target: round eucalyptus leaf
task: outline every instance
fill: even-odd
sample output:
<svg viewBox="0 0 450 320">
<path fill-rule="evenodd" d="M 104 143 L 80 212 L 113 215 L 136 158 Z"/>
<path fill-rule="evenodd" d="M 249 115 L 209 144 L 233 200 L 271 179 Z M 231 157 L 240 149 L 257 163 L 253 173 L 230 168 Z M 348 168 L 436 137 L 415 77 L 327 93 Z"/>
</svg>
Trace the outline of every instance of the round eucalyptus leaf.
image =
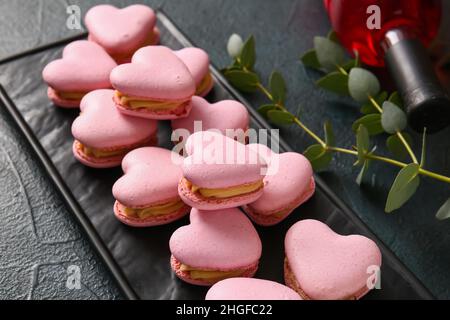
<svg viewBox="0 0 450 320">
<path fill-rule="evenodd" d="M 318 171 L 323 169 L 327 167 L 331 161 L 332 159 L 332 153 L 328 151 L 319 144 L 314 144 L 307 148 L 307 149 L 304 153 L 304 155 L 310 162 L 314 171 Z"/>
<path fill-rule="evenodd" d="M 408 157 L 408 153 L 404 146 L 402 142 L 396 134 L 389 136 L 386 141 L 386 145 L 388 149 L 397 159 L 402 160 L 406 159 Z M 411 136 L 407 133 L 405 132 L 404 131 L 403 136 L 410 146 L 411 145 L 413 144 L 413 140 Z"/>
<path fill-rule="evenodd" d="M 337 66 L 342 65 L 345 61 L 345 51 L 343 47 L 332 40 L 324 37 L 314 37 L 314 47 L 318 61 L 322 67 L 329 71 L 336 70 Z"/>
<path fill-rule="evenodd" d="M 273 104 L 267 104 L 259 107 L 257 111 L 262 115 L 262 116 L 267 117 L 267 113 L 272 110 L 276 110 L 277 108 L 277 106 Z"/>
<path fill-rule="evenodd" d="M 230 83 L 240 91 L 252 93 L 252 92 L 256 91 L 259 80 L 258 75 L 252 72 L 247 72 L 240 70 L 230 70 L 225 72 L 224 76 Z"/>
<path fill-rule="evenodd" d="M 393 103 L 389 101 L 385 101 L 383 104 L 383 111 L 381 119 L 381 123 L 384 130 L 389 133 L 392 134 L 399 132 L 405 129 L 407 125 L 407 119 L 406 115 L 403 110 L 401 110 L 398 106 Z"/>
<path fill-rule="evenodd" d="M 292 124 L 294 120 L 294 116 L 291 114 L 287 112 L 279 110 L 270 110 L 267 112 L 267 116 L 272 123 L 279 125 L 285 125 Z"/>
<path fill-rule="evenodd" d="M 308 67 L 316 69 L 320 69 L 320 64 L 317 58 L 316 51 L 313 49 L 311 49 L 303 54 L 300 58 L 300 59 L 305 66 Z"/>
<path fill-rule="evenodd" d="M 384 131 L 381 125 L 381 116 L 378 112 L 373 114 L 369 114 L 362 117 L 356 120 L 352 125 L 352 130 L 356 132 L 358 129 L 360 125 L 364 125 L 368 131 L 369 135 L 377 135 L 384 132 Z"/>
<path fill-rule="evenodd" d="M 376 76 L 371 72 L 365 69 L 356 67 L 358 68 L 352 68 L 349 74 L 349 80 L 348 84 L 349 92 L 353 99 L 361 103 L 365 103 L 369 100 L 369 96 L 376 97 L 380 90 L 380 84 Z"/>
<path fill-rule="evenodd" d="M 270 75 L 269 85 L 272 96 L 272 97 L 275 102 L 284 103 L 286 96 L 286 92 L 287 90 L 285 81 L 283 77 L 279 72 L 275 71 Z"/>
<path fill-rule="evenodd" d="M 348 95 L 348 76 L 339 72 L 335 71 L 328 74 L 321 78 L 316 81 L 316 85 L 329 91 L 331 91 L 338 94 L 344 95 Z"/>
</svg>

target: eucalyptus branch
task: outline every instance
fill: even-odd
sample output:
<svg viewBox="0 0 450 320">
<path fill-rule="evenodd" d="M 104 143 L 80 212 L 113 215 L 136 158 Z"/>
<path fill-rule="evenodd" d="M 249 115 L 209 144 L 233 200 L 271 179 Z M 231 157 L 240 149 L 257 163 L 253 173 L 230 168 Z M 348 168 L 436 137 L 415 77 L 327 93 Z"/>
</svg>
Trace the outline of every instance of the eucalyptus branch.
<svg viewBox="0 0 450 320">
<path fill-rule="evenodd" d="M 426 176 L 450 184 L 450 178 L 423 168 L 425 160 L 425 129 L 422 144 L 422 158 L 419 165 L 418 160 L 411 147 L 410 136 L 403 132 L 407 123 L 405 114 L 401 109 L 401 102 L 395 92 L 389 96 L 386 92 L 380 92 L 380 85 L 377 78 L 369 71 L 359 67 L 359 59 L 356 51 L 354 60 L 345 61 L 344 49 L 336 42 L 336 38 L 332 33 L 328 38 L 318 37 L 314 39 L 315 49 L 309 51 L 301 58 L 304 65 L 317 69 L 330 72 L 315 83 L 319 86 L 336 93 L 350 95 L 357 101 L 364 103 L 362 110 L 366 115 L 355 121 L 352 127 L 356 134 L 356 146 L 349 148 L 336 146 L 331 124 L 326 121 L 324 125 L 324 138 L 309 128 L 298 115 L 292 113 L 285 107 L 286 85 L 281 74 L 275 71 L 271 75 L 267 86 L 265 86 L 253 68 L 256 60 L 255 47 L 255 41 L 252 35 L 244 44 L 236 34 L 231 37 L 228 44 L 228 52 L 234 59 L 233 63 L 221 71 L 232 85 L 242 92 L 253 93 L 259 91 L 268 99 L 269 103 L 259 107 L 258 111 L 272 122 L 279 125 L 295 125 L 300 128 L 317 143 L 307 148 L 304 154 L 310 161 L 315 170 L 320 170 L 328 166 L 332 159 L 333 153 L 340 153 L 349 155 L 357 158 L 355 165 L 361 166 L 361 171 L 356 180 L 360 185 L 371 161 L 377 161 L 401 168 L 389 192 L 386 204 L 385 211 L 390 212 L 401 207 L 415 192 L 420 182 L 419 176 Z M 392 134 L 387 140 L 387 147 L 393 152 L 406 151 L 413 163 L 407 163 L 384 156 L 375 154 L 375 148 L 370 147 L 370 135 L 378 134 L 385 132 Z M 450 216 L 448 200 L 439 211 L 437 216 L 440 220 Z"/>
<path fill-rule="evenodd" d="M 260 81 L 256 85 L 259 91 L 262 93 L 282 111 L 288 113 L 292 116 L 292 120 L 296 125 L 302 129 L 314 140 L 321 145 L 328 151 L 336 152 L 341 153 L 352 155 L 356 157 L 359 155 L 356 147 L 356 150 L 352 150 L 340 147 L 328 146 L 325 141 L 321 138 L 304 124 L 299 118 L 287 110 L 284 104 L 277 102 L 275 102 L 269 90 Z M 406 163 L 402 162 L 382 156 L 371 153 L 367 153 L 365 157 L 370 160 L 374 160 L 382 162 L 398 167 L 403 168 L 409 165 Z M 419 174 L 426 176 L 445 182 L 450 183 L 450 178 L 421 168 L 419 171 Z M 251 71 L 245 70 L 243 72 L 249 72 Z M 405 140 L 405 144 L 409 146 L 409 145 Z M 417 161 L 416 157 L 414 156 L 415 161 Z"/>
<path fill-rule="evenodd" d="M 259 90 L 261 92 L 272 102 L 278 107 L 278 109 L 284 112 L 287 112 L 292 115 L 292 120 L 308 134 L 317 142 L 324 147 L 326 147 L 326 142 L 324 141 L 317 135 L 304 124 L 301 122 L 299 118 L 288 111 L 284 105 L 279 102 L 274 101 L 274 99 L 272 95 L 268 89 L 264 87 L 263 83 L 258 82 L 257 87 Z"/>
</svg>

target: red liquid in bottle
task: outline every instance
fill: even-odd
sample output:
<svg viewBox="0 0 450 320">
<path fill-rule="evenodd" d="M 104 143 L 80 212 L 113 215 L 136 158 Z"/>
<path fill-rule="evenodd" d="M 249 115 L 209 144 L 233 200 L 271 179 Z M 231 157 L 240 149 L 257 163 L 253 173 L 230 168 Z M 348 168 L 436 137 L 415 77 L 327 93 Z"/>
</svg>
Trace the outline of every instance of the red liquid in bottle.
<svg viewBox="0 0 450 320">
<path fill-rule="evenodd" d="M 384 51 L 381 46 L 386 34 L 389 30 L 401 28 L 421 41 L 424 46 L 428 46 L 436 35 L 439 28 L 441 17 L 441 1 L 437 0 L 324 0 L 325 6 L 328 12 L 331 22 L 333 28 L 336 32 L 342 44 L 351 52 L 357 50 L 363 63 L 373 66 L 384 66 Z M 371 14 L 367 12 L 367 8 L 371 5 L 378 5 L 381 10 L 381 29 L 377 29 L 371 30 L 367 28 L 367 20 Z"/>
</svg>

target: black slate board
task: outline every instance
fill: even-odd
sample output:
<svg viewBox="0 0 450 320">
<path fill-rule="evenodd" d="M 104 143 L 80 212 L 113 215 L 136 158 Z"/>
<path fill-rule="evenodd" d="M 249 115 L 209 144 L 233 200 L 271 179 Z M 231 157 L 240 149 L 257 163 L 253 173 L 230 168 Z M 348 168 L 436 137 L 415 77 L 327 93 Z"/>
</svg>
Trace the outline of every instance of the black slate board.
<svg viewBox="0 0 450 320">
<path fill-rule="evenodd" d="M 16 85 L 23 88 L 24 97 L 16 107 L 3 90 L 1 96 L 3 103 L 14 118 L 22 131 L 33 146 L 39 159 L 59 190 L 69 208 L 73 211 L 128 298 L 157 299 L 203 299 L 207 288 L 192 286 L 178 280 L 170 270 L 169 261 L 168 239 L 174 230 L 188 223 L 188 217 L 169 225 L 154 228 L 138 229 L 125 226 L 116 220 L 112 213 L 113 198 L 111 192 L 112 185 L 121 174 L 120 169 L 98 170 L 88 168 L 80 164 L 73 158 L 71 149 L 72 141 L 70 126 L 78 111 L 55 108 L 46 98 L 46 87 L 41 78 L 41 71 L 46 64 L 60 56 L 63 45 L 71 40 L 56 43 L 5 59 L 0 64 L 8 62 L 6 66 L 23 72 L 27 77 L 10 78 L 9 86 Z M 381 290 L 374 290 L 363 299 L 429 299 L 433 298 L 429 292 L 405 266 L 374 235 L 350 209 L 316 176 L 317 188 L 315 196 L 279 225 L 268 228 L 257 227 L 263 243 L 263 254 L 256 277 L 283 282 L 284 235 L 289 227 L 299 219 L 312 218 L 320 220 L 328 224 L 337 232 L 344 234 L 356 233 L 365 235 L 378 242 L 383 254 L 383 264 L 381 274 Z M 269 126 L 241 96 L 227 84 L 216 69 L 211 68 L 216 80 L 216 86 L 207 99 L 211 101 L 233 98 L 245 103 L 251 115 L 253 128 L 269 128 Z M 175 49 L 191 45 L 189 41 L 162 12 L 158 12 L 159 26 L 161 30 L 161 43 Z M 159 132 L 160 146 L 170 147 L 170 126 L 162 121 Z M 281 151 L 291 150 L 287 144 L 281 141 Z"/>
</svg>

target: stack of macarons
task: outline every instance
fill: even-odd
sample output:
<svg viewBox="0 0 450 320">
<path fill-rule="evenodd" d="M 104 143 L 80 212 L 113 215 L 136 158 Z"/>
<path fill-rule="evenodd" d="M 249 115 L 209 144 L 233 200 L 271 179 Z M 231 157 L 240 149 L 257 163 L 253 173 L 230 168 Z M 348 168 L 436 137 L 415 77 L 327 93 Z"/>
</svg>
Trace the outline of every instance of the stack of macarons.
<svg viewBox="0 0 450 320">
<path fill-rule="evenodd" d="M 57 106 L 68 108 L 77 108 L 83 96 L 89 92 L 98 89 L 107 89 L 112 87 L 110 75 L 114 68 L 119 64 L 133 64 L 115 71 L 112 77 L 120 89 L 126 89 L 122 92 L 118 90 L 116 102 L 125 111 L 131 111 L 132 115 L 145 116 L 148 112 L 139 112 L 150 103 L 151 107 L 158 109 L 164 115 L 157 119 L 175 119 L 181 116 L 188 116 L 190 104 L 186 103 L 193 95 L 206 96 L 212 88 L 214 83 L 209 68 L 209 57 L 204 50 L 197 48 L 187 48 L 167 53 L 165 49 L 159 49 L 159 53 L 142 50 L 137 54 L 139 49 L 156 46 L 159 42 L 160 32 L 156 25 L 157 20 L 155 12 L 148 6 L 137 4 L 120 9 L 113 6 L 104 4 L 92 7 L 86 14 L 84 21 L 88 32 L 88 40 L 75 41 L 64 48 L 62 58 L 49 63 L 43 71 L 43 79 L 48 85 L 48 97 Z M 124 69 L 136 69 L 136 65 L 141 66 L 141 62 L 148 58 L 152 59 L 144 69 L 157 74 L 163 67 L 168 67 L 166 75 L 154 80 L 159 82 L 170 81 L 173 77 L 181 76 L 179 85 L 175 86 L 174 82 L 160 90 L 155 87 L 155 83 L 147 83 L 147 87 L 136 86 L 136 81 L 140 81 L 139 77 L 143 72 L 138 73 L 131 78 L 124 80 L 129 74 Z M 177 116 L 167 118 L 168 109 Z M 151 91 L 147 92 L 148 86 L 153 86 Z M 126 85 L 123 81 L 134 82 Z M 128 101 L 137 97 L 137 101 Z"/>
<path fill-rule="evenodd" d="M 122 162 L 122 167 L 124 174 L 113 186 L 113 194 L 116 200 L 114 207 L 114 212 L 119 221 L 131 226 L 138 227 L 144 227 L 165 224 L 169 223 L 182 217 L 189 212 L 190 208 L 181 199 L 178 194 L 177 187 L 182 175 L 181 167 L 182 157 L 175 153 L 166 149 L 155 147 L 145 147 L 134 150 L 126 155 Z"/>
<path fill-rule="evenodd" d="M 43 70 L 43 79 L 48 85 L 48 89 L 47 94 L 50 100 L 56 105 L 65 108 L 78 108 L 84 95 L 93 90 L 111 88 L 109 77 L 112 70 L 117 66 L 116 62 L 112 59 L 102 47 L 96 43 L 84 40 L 80 40 L 71 43 L 64 48 L 61 59 L 55 60 L 49 63 Z"/>
<path fill-rule="evenodd" d="M 120 9 L 108 4 L 93 6 L 86 14 L 84 21 L 89 34 L 87 39 L 98 44 L 104 48 L 107 53 L 119 63 L 129 62 L 135 51 L 142 47 L 150 45 L 156 45 L 159 41 L 160 32 L 156 25 L 156 16 L 153 10 L 148 6 L 137 4 Z"/>
<path fill-rule="evenodd" d="M 49 63 L 42 72 L 48 87 L 47 95 L 54 104 L 67 108 L 80 108 L 80 114 L 72 124 L 73 154 L 80 163 L 93 168 L 122 167 L 123 176 L 116 181 L 112 190 L 115 201 L 112 210 L 117 220 L 130 227 L 150 227 L 168 224 L 189 214 L 190 223 L 174 231 L 169 241 L 170 265 L 175 275 L 187 283 L 212 287 L 208 292 L 206 299 L 357 299 L 367 293 L 364 268 L 381 265 L 381 256 L 375 243 L 361 236 L 339 236 L 318 220 L 306 220 L 295 223 L 286 235 L 284 270 L 286 286 L 264 279 L 249 279 L 257 273 L 262 252 L 262 242 L 254 225 L 273 226 L 283 221 L 297 208 L 314 195 L 315 183 L 310 163 L 303 155 L 294 152 L 278 153 L 261 144 L 248 144 L 249 115 L 246 107 L 237 101 L 225 100 L 212 103 L 204 98 L 214 85 L 207 53 L 198 48 L 187 48 L 176 51 L 158 44 L 160 35 L 153 10 L 145 5 L 134 5 L 121 9 L 108 5 L 100 5 L 90 9 L 84 18 L 89 34 L 88 40 L 75 41 L 64 48 L 62 59 Z M 174 151 L 157 147 L 158 121 L 170 120 L 175 147 Z"/>
<path fill-rule="evenodd" d="M 114 91 L 110 89 L 101 89 L 92 91 L 85 95 L 81 101 L 80 109 L 81 113 L 75 120 L 72 125 L 72 135 L 74 136 L 73 151 L 75 157 L 82 163 L 88 166 L 96 168 L 107 168 L 120 165 L 124 156 L 130 151 L 137 148 L 153 145 L 157 144 L 157 123 L 155 120 L 130 117 L 124 115 L 118 111 L 113 101 Z"/>
<path fill-rule="evenodd" d="M 191 116 L 178 126 L 181 130 L 188 131 L 196 120 L 209 122 L 218 115 L 209 115 L 197 111 L 190 116 L 190 112 L 193 106 L 198 110 L 198 103 L 192 103 L 193 98 L 200 99 L 212 89 L 214 83 L 209 68 L 209 58 L 206 52 L 198 48 L 187 48 L 175 51 L 163 46 L 158 46 L 160 33 L 156 25 L 156 14 L 150 7 L 143 5 L 133 5 L 120 9 L 110 5 L 99 5 L 93 7 L 86 13 L 84 21 L 89 32 L 88 40 L 75 41 L 64 47 L 62 58 L 51 62 L 45 67 L 42 73 L 44 81 L 48 84 L 47 95 L 55 105 L 65 108 L 80 108 L 80 116 L 73 122 L 72 131 L 74 138 L 73 151 L 75 158 L 85 165 L 94 168 L 107 168 L 121 165 L 121 161 L 126 154 L 136 148 L 157 145 L 157 120 L 176 120 Z M 246 113 L 234 116 L 245 130 L 248 126 L 248 117 L 244 106 L 238 105 Z"/>
</svg>

